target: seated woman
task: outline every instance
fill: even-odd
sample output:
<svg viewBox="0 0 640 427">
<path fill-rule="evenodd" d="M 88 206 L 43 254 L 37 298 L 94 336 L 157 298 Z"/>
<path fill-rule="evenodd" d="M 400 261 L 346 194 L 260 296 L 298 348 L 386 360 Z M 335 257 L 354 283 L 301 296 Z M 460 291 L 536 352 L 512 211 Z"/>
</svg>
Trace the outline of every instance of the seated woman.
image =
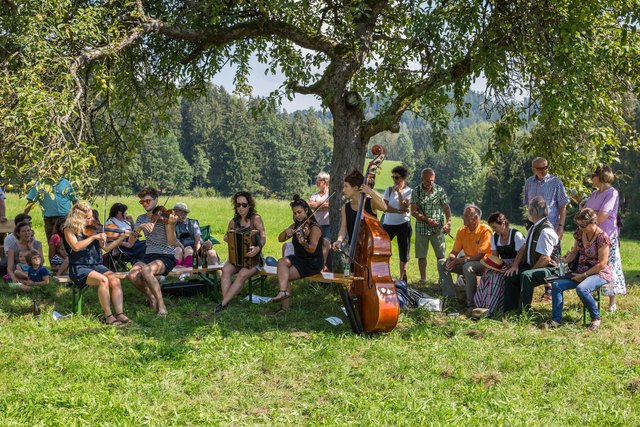
<svg viewBox="0 0 640 427">
<path fill-rule="evenodd" d="M 525 238 L 520 231 L 510 228 L 509 222 L 502 212 L 494 212 L 489 217 L 487 221 L 494 233 L 491 240 L 492 257 L 482 260 L 481 263 L 487 267 L 479 283 L 474 299 L 475 308 L 472 312 L 472 317 L 480 317 L 487 314 L 492 315 L 503 308 L 505 279 L 504 270 L 514 262 L 518 251 L 525 243 Z"/>
<path fill-rule="evenodd" d="M 343 193 L 346 199 L 347 199 L 341 210 L 341 227 L 336 240 L 332 246 L 334 250 L 339 250 L 344 241 L 347 237 L 351 238 L 356 221 L 357 211 L 361 193 L 366 194 L 363 211 L 375 216 L 377 210 L 386 211 L 387 206 L 381 195 L 364 183 L 364 175 L 355 169 L 344 178 L 343 189 Z"/>
<path fill-rule="evenodd" d="M 66 274 L 68 267 L 68 255 L 63 243 L 63 226 L 66 218 L 60 218 L 54 224 L 53 233 L 48 243 L 49 249 L 49 260 L 53 273 L 59 275 Z"/>
<path fill-rule="evenodd" d="M 27 254 L 33 250 L 37 251 L 40 255 L 41 259 L 44 259 L 42 245 L 39 241 L 35 240 L 33 231 L 30 222 L 21 222 L 15 226 L 14 233 L 18 239 L 9 246 L 7 254 L 7 271 L 10 277 L 11 282 L 15 284 L 19 283 L 25 285 L 28 279 L 28 275 L 26 271 L 19 271 L 16 275 L 16 268 L 20 262 L 20 254 L 23 253 L 25 264 Z M 16 286 L 23 290 L 31 290 L 32 288 L 28 286 Z"/>
<path fill-rule="evenodd" d="M 134 226 L 132 217 L 127 214 L 128 206 L 122 203 L 117 202 L 112 205 L 109 211 L 108 219 L 105 223 L 105 227 L 112 225 L 119 229 L 132 232 Z M 146 241 L 138 239 L 132 242 L 127 240 L 123 241 L 112 251 L 112 255 L 116 256 L 121 253 L 127 256 L 132 265 L 143 259 L 146 251 Z"/>
<path fill-rule="evenodd" d="M 176 265 L 186 267 L 193 267 L 193 257 L 198 256 L 200 260 L 206 253 L 207 259 L 207 265 L 217 265 L 219 260 L 216 251 L 212 249 L 212 241 L 202 242 L 202 235 L 198 221 L 187 217 L 189 211 L 186 204 L 182 203 L 176 203 L 173 208 L 174 213 L 177 217 L 176 228 L 176 234 L 177 244 L 175 253 Z M 202 260 L 198 264 L 203 265 Z"/>
<path fill-rule="evenodd" d="M 279 312 L 288 310 L 290 306 L 291 286 L 292 281 L 320 273 L 324 265 L 322 238 L 322 230 L 307 202 L 295 195 L 290 205 L 292 210 L 294 223 L 280 233 L 278 237 L 279 242 L 283 242 L 291 238 L 294 250 L 294 254 L 282 258 L 278 261 L 277 270 L 279 287 L 280 291 L 271 301 L 276 302 L 281 302 Z"/>
<path fill-rule="evenodd" d="M 552 319 L 548 326 L 553 327 L 560 326 L 562 320 L 563 298 L 563 291 L 575 288 L 578 296 L 590 314 L 591 321 L 587 328 L 589 330 L 596 330 L 600 325 L 600 317 L 597 305 L 591 293 L 613 279 L 608 263 L 611 242 L 609 236 L 597 224 L 598 217 L 596 212 L 589 208 L 584 208 L 575 215 L 574 220 L 579 227 L 574 234 L 575 241 L 572 249 L 562 260 L 569 264 L 578 256 L 577 267 L 571 273 L 571 278 L 560 278 L 552 281 Z"/>
<path fill-rule="evenodd" d="M 89 204 L 82 202 L 73 206 L 67 216 L 64 226 L 64 243 L 69 255 L 69 275 L 71 279 L 77 286 L 82 287 L 86 285 L 98 287 L 98 297 L 105 316 L 104 320 L 105 324 L 114 326 L 127 324 L 131 322 L 123 310 L 123 295 L 120 279 L 102 264 L 101 249 L 108 252 L 121 243 L 130 233 L 123 233 L 114 241 L 107 244 L 107 234 L 95 231 L 90 237 L 86 235 L 86 226 L 92 223 L 94 219 L 93 213 Z M 116 314 L 112 314 L 110 303 L 112 301 Z"/>
<path fill-rule="evenodd" d="M 257 214 L 255 201 L 252 195 L 244 190 L 233 195 L 231 200 L 234 211 L 234 216 L 228 225 L 228 230 L 233 231 L 234 229 L 247 228 L 258 231 L 258 245 L 249 247 L 249 251 L 244 256 L 251 258 L 259 256 L 261 249 L 266 244 L 266 234 L 262 218 Z M 222 302 L 214 308 L 216 313 L 226 308 L 231 300 L 240 292 L 245 281 L 258 272 L 259 265 L 249 268 L 240 268 L 227 261 L 223 266 L 221 278 Z M 225 233 L 224 240 L 228 243 L 228 233 Z M 232 283 L 232 278 L 233 274 L 237 274 L 235 279 Z"/>
</svg>

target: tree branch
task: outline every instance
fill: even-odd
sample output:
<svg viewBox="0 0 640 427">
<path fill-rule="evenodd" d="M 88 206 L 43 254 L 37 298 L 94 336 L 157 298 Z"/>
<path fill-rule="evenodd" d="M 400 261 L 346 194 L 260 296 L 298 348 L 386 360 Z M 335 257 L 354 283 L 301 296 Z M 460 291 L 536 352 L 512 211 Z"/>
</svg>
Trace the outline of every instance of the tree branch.
<svg viewBox="0 0 640 427">
<path fill-rule="evenodd" d="M 177 27 L 166 23 L 160 20 L 147 17 L 144 25 L 149 27 L 149 32 L 155 32 L 176 40 L 190 41 L 202 44 L 201 49 L 205 50 L 212 47 L 221 47 L 238 40 L 255 37 L 278 36 L 288 40 L 303 48 L 321 52 L 330 57 L 334 57 L 334 49 L 337 43 L 331 39 L 322 35 L 316 35 L 306 34 L 298 28 L 286 22 L 277 20 L 257 21 L 252 21 L 228 27 L 218 28 L 214 31 L 205 32 Z"/>
</svg>

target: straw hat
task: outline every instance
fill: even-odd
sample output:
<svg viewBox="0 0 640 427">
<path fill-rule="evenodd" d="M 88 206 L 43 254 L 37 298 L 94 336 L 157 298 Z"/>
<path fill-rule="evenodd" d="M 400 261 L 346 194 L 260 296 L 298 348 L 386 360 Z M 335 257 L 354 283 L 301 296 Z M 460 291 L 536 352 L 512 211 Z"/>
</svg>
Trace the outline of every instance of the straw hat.
<svg viewBox="0 0 640 427">
<path fill-rule="evenodd" d="M 181 202 L 179 202 L 175 204 L 173 208 L 174 211 L 177 210 L 183 211 L 187 213 L 189 213 L 190 212 L 186 204 Z"/>
<path fill-rule="evenodd" d="M 502 271 L 507 267 L 504 263 L 502 259 L 497 256 L 492 255 L 488 257 L 481 260 L 480 263 L 486 267 L 487 268 L 498 271 Z"/>
</svg>

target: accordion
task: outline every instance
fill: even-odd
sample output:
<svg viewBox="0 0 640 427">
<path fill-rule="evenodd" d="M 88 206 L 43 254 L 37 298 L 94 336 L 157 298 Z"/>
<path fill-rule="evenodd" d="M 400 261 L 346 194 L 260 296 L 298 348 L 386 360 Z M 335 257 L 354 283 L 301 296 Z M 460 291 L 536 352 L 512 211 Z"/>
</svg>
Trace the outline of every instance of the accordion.
<svg viewBox="0 0 640 427">
<path fill-rule="evenodd" d="M 259 254 L 251 258 L 246 256 L 247 252 L 249 252 L 251 246 L 258 246 L 258 231 L 254 229 L 245 228 L 228 231 L 227 236 L 227 240 L 229 251 L 229 262 L 235 266 L 241 268 L 251 268 L 256 266 L 260 260 L 260 256 Z"/>
</svg>

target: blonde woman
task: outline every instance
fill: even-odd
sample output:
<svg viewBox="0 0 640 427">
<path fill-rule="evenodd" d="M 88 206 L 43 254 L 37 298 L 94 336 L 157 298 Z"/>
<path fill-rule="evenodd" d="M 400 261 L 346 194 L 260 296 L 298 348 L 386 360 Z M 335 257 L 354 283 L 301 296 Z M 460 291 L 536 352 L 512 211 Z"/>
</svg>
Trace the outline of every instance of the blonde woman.
<svg viewBox="0 0 640 427">
<path fill-rule="evenodd" d="M 78 203 L 72 207 L 67 216 L 64 226 L 64 242 L 69 258 L 69 275 L 71 279 L 78 287 L 88 286 L 98 286 L 98 298 L 105 315 L 104 324 L 116 326 L 130 324 L 131 320 L 123 313 L 123 296 L 120 279 L 102 264 L 102 254 L 101 250 L 110 251 L 122 242 L 129 233 L 123 233 L 114 241 L 107 245 L 107 237 L 101 227 L 91 228 L 94 220 L 91 206 L 86 203 Z M 111 301 L 116 312 L 115 316 L 111 309 Z"/>
</svg>

